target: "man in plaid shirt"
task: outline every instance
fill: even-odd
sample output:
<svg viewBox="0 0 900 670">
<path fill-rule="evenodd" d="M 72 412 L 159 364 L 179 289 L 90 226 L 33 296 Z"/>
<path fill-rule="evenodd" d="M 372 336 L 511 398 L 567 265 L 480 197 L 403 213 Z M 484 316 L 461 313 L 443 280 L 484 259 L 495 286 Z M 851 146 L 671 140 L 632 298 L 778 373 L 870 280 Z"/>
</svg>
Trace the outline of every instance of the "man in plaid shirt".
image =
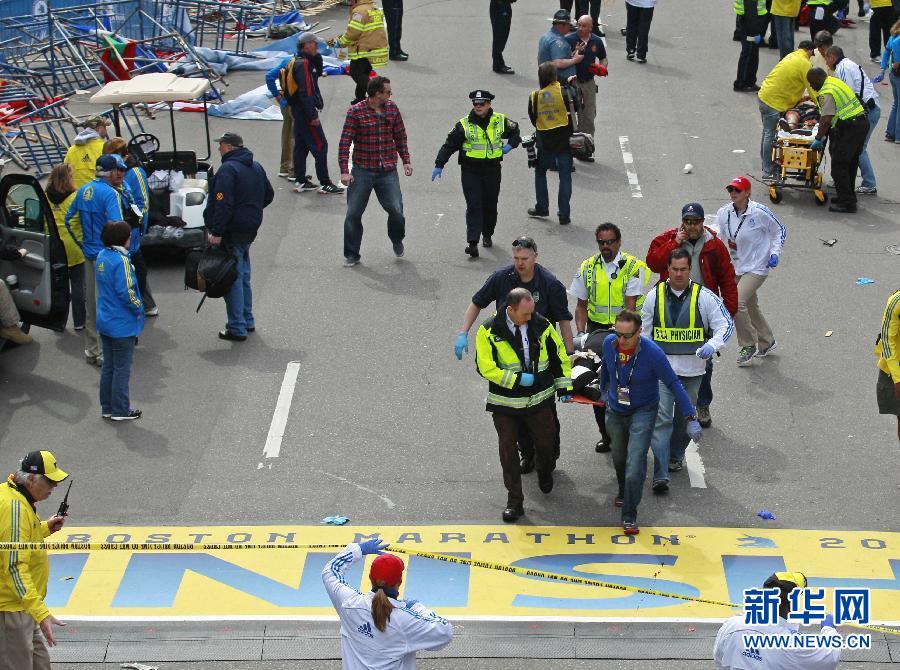
<svg viewBox="0 0 900 670">
<path fill-rule="evenodd" d="M 351 267 L 360 263 L 360 249 L 363 232 L 362 217 L 373 189 L 382 207 L 388 214 L 388 232 L 396 258 L 404 255 L 405 220 L 397 166 L 398 153 L 406 176 L 413 175 L 404 124 L 398 106 L 390 100 L 391 92 L 390 79 L 378 76 L 371 79 L 367 87 L 367 99 L 351 106 L 348 110 L 339 145 L 338 157 L 341 174 L 341 183 L 347 187 L 347 212 L 344 225 L 344 267 Z M 349 155 L 351 142 L 354 146 L 352 173 L 349 167 Z"/>
</svg>

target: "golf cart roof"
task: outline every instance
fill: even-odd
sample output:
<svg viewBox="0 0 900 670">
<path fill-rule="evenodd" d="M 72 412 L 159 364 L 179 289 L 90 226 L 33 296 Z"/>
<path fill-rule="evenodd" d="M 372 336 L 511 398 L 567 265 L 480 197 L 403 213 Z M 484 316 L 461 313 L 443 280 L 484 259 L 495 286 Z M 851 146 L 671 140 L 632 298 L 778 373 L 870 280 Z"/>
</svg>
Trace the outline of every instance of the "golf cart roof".
<svg viewBox="0 0 900 670">
<path fill-rule="evenodd" d="M 153 73 L 140 75 L 128 80 L 109 82 L 89 99 L 91 103 L 112 105 L 129 103 L 191 101 L 200 97 L 211 87 L 208 79 L 182 77 L 169 73 Z"/>
</svg>

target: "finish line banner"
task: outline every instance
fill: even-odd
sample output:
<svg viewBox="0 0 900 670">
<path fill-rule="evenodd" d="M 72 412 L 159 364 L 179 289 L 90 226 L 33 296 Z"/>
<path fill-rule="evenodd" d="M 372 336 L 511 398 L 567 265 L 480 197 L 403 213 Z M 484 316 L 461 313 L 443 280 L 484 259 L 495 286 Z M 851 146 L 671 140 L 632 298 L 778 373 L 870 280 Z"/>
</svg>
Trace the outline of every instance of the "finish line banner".
<svg viewBox="0 0 900 670">
<path fill-rule="evenodd" d="M 111 527 L 65 528 L 46 542 L 155 545 L 150 551 L 74 549 L 50 553 L 51 572 L 46 603 L 58 617 L 177 619 L 316 618 L 335 616 L 319 573 L 338 550 L 300 549 L 206 550 L 202 545 L 341 545 L 378 536 L 400 549 L 418 553 L 431 553 L 576 578 L 596 580 L 654 592 L 640 593 L 570 583 L 415 555 L 401 555 L 407 564 L 401 596 L 415 597 L 449 618 L 514 619 L 518 618 L 561 619 L 697 620 L 726 618 L 739 611 L 719 604 L 683 600 L 675 596 L 741 604 L 745 588 L 758 588 L 775 571 L 799 571 L 807 574 L 810 588 L 871 588 L 871 619 L 883 622 L 897 621 L 900 610 L 900 533 L 860 531 L 771 530 L 718 528 L 643 528 L 639 536 L 625 536 L 619 528 L 539 526 L 371 526 Z M 347 577 L 350 584 L 366 591 L 368 563 L 356 565 Z"/>
</svg>

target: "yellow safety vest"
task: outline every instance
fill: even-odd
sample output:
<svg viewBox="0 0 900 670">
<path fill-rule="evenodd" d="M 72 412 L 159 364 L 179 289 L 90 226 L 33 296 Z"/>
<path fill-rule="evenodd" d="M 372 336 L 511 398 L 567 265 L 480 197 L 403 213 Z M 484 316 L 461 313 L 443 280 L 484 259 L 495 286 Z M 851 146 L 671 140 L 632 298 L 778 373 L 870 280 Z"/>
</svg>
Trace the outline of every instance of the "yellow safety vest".
<svg viewBox="0 0 900 670">
<path fill-rule="evenodd" d="M 671 303 L 667 298 L 669 281 L 657 285 L 657 302 L 653 324 L 653 340 L 666 354 L 677 355 L 695 354 L 697 348 L 706 341 L 706 330 L 699 310 L 698 299 L 701 286 L 691 281 L 687 290 L 690 290 L 690 302 L 687 309 L 682 308 L 677 318 L 674 322 L 666 317 L 666 306 L 674 306 L 674 295 Z"/>
<path fill-rule="evenodd" d="M 807 6 L 828 6 L 831 4 L 832 0 L 807 0 Z"/>
<path fill-rule="evenodd" d="M 841 80 L 835 77 L 828 76 L 819 92 L 819 96 L 826 94 L 832 95 L 835 101 L 837 110 L 832 120 L 832 128 L 838 121 L 847 121 L 865 113 L 865 109 L 862 105 L 854 92 Z M 820 110 L 821 112 L 821 103 L 819 103 Z"/>
<path fill-rule="evenodd" d="M 644 262 L 622 251 L 621 255 L 626 264 L 614 273 L 616 277 L 610 281 L 602 266 L 602 258 L 599 253 L 583 261 L 579 272 L 584 279 L 588 295 L 588 303 L 587 316 L 590 321 L 605 325 L 614 324 L 617 315 L 624 309 L 625 290 L 628 281 L 639 274 L 642 268 L 645 270 L 644 279 L 644 289 L 648 286 L 651 272 Z M 640 295 L 636 303 L 636 309 L 640 310 L 644 300 L 644 295 Z"/>
<path fill-rule="evenodd" d="M 569 125 L 568 112 L 559 82 L 556 81 L 544 88 L 532 93 L 532 107 L 535 113 L 536 120 L 535 124 L 538 131 L 545 131 Z"/>
<path fill-rule="evenodd" d="M 505 127 L 505 115 L 493 112 L 486 129 L 476 124 L 470 122 L 468 115 L 460 120 L 466 139 L 461 147 L 467 158 L 478 159 L 496 159 L 502 155 L 502 137 Z"/>
<path fill-rule="evenodd" d="M 736 15 L 744 15 L 745 11 L 745 2 L 748 0 L 734 0 L 733 7 Z M 766 4 L 765 0 L 757 0 L 757 15 L 762 16 L 767 14 Z"/>
</svg>

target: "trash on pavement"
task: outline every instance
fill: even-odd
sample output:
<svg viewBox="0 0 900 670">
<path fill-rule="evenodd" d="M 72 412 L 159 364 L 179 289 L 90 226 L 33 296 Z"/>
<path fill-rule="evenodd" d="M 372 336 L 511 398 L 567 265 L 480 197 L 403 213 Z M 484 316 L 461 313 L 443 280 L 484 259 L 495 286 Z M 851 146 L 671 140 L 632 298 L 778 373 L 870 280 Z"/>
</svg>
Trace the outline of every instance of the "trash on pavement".
<svg viewBox="0 0 900 670">
<path fill-rule="evenodd" d="M 689 163 L 686 163 L 683 168 L 683 173 L 686 174 L 690 174 L 693 170 L 693 165 Z"/>
<path fill-rule="evenodd" d="M 838 240 L 834 238 L 826 240 L 821 238 L 819 238 L 823 245 L 830 247 L 832 247 L 836 244 Z"/>
<path fill-rule="evenodd" d="M 865 285 L 874 284 L 876 280 L 869 278 L 865 277 L 861 277 L 856 280 L 857 285 Z"/>
<path fill-rule="evenodd" d="M 124 663 L 120 665 L 120 668 L 134 670 L 158 670 L 158 666 L 153 666 L 140 663 L 133 662 L 131 663 Z"/>
<path fill-rule="evenodd" d="M 831 337 L 833 333 L 834 332 L 830 330 L 825 333 L 825 337 Z"/>
<path fill-rule="evenodd" d="M 764 520 L 776 520 L 776 516 L 771 512 L 767 510 L 763 509 L 757 513 L 757 516 Z"/>
<path fill-rule="evenodd" d="M 325 524 L 334 525 L 344 525 L 349 522 L 349 518 L 342 516 L 330 516 L 322 519 L 321 523 Z"/>
</svg>

